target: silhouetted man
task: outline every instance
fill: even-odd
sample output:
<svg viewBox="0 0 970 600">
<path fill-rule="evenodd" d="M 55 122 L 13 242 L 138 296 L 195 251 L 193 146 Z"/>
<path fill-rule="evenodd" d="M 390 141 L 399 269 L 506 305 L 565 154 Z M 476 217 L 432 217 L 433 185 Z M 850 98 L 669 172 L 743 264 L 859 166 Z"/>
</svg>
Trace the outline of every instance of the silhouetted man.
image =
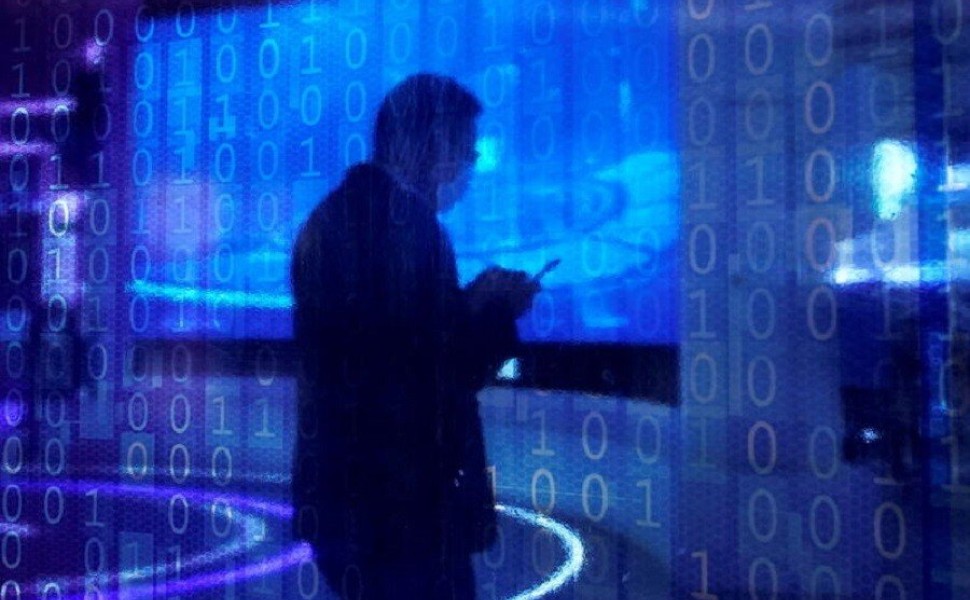
<svg viewBox="0 0 970 600">
<path fill-rule="evenodd" d="M 494 537 L 494 497 L 487 475 L 482 429 L 475 394 L 519 343 L 515 320 L 530 307 L 537 287 L 524 272 L 490 267 L 465 289 L 459 288 L 452 245 L 435 212 L 451 208 L 465 190 L 475 161 L 476 120 L 483 108 L 473 95 L 450 78 L 421 73 L 407 79 L 392 90 L 378 111 L 372 161 L 351 167 L 342 183 L 317 205 L 298 234 L 291 266 L 295 335 L 302 363 L 299 385 L 301 413 L 294 472 L 295 535 L 315 544 L 318 566 L 332 588 L 349 598 L 474 598 L 474 583 L 470 555 L 489 547 Z"/>
</svg>

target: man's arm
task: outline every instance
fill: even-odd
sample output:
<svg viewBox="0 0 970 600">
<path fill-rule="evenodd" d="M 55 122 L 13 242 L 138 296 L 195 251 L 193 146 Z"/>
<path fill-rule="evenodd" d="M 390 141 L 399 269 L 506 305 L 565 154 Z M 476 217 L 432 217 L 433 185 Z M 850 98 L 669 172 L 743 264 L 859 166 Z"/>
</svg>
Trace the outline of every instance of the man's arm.
<svg viewBox="0 0 970 600">
<path fill-rule="evenodd" d="M 472 312 L 468 300 L 468 288 L 460 290 L 460 297 L 455 301 L 458 303 L 456 324 L 452 333 L 452 338 L 444 350 L 445 356 L 453 356 L 459 366 L 460 382 L 473 391 L 481 390 L 489 377 L 497 371 L 503 362 L 514 355 L 521 345 L 516 324 L 516 318 L 509 303 L 498 299 L 488 302 L 478 312 Z"/>
</svg>

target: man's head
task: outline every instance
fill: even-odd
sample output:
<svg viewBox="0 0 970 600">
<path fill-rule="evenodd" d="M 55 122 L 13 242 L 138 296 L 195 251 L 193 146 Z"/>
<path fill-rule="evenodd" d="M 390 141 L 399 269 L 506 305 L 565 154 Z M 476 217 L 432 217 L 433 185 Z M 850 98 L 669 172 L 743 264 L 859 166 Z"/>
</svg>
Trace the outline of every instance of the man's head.
<svg viewBox="0 0 970 600">
<path fill-rule="evenodd" d="M 436 210 L 449 210 L 467 189 L 476 157 L 475 144 L 477 136 L 476 118 L 482 113 L 482 105 L 473 94 L 450 77 L 425 73 L 420 73 L 409 77 L 393 88 L 380 106 L 374 130 L 374 161 L 387 166 L 436 203 Z"/>
</svg>

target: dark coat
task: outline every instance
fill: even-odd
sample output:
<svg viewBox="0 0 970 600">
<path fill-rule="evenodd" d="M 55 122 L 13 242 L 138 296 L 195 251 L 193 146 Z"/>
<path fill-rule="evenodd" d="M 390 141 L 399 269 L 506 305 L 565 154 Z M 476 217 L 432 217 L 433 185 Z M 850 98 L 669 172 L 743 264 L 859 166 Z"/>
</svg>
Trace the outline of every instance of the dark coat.
<svg viewBox="0 0 970 600">
<path fill-rule="evenodd" d="M 321 554 L 343 564 L 357 560 L 384 562 L 404 557 L 466 555 L 486 548 L 494 535 L 494 499 L 487 473 L 482 429 L 475 394 L 519 344 L 514 315 L 505 303 L 492 303 L 475 316 L 468 309 L 465 291 L 458 286 L 453 248 L 433 209 L 374 164 L 364 163 L 350 168 L 342 184 L 317 205 L 299 232 L 291 262 L 295 339 L 303 364 L 299 380 L 300 428 L 294 462 L 295 537 L 311 540 Z"/>
</svg>

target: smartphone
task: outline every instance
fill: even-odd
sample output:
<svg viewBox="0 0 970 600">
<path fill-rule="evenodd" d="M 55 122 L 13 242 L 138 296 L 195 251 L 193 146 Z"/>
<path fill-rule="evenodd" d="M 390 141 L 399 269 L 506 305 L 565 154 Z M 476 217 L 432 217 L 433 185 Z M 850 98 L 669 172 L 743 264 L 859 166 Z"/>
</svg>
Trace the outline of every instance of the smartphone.
<svg viewBox="0 0 970 600">
<path fill-rule="evenodd" d="M 550 261 L 537 273 L 532 278 L 534 282 L 538 283 L 546 274 L 554 269 L 561 263 L 561 259 L 557 258 Z"/>
</svg>

